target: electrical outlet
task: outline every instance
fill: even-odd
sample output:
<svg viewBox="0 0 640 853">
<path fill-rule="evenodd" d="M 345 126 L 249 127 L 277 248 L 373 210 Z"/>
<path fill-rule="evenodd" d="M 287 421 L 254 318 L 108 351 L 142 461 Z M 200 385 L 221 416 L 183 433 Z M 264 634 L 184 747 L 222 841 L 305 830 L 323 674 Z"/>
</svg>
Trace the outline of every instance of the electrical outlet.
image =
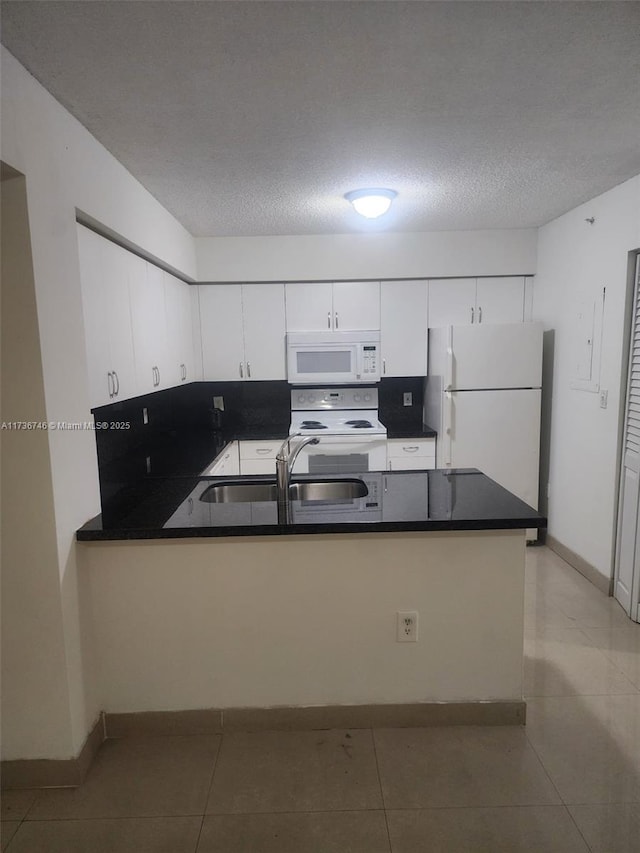
<svg viewBox="0 0 640 853">
<path fill-rule="evenodd" d="M 408 406 L 412 406 L 412 392 L 404 392 L 403 395 L 403 406 L 408 407 Z"/>
<path fill-rule="evenodd" d="M 414 611 L 397 611 L 397 620 L 396 624 L 397 632 L 396 638 L 397 642 L 417 642 L 418 638 L 418 612 Z"/>
<path fill-rule="evenodd" d="M 148 424 L 149 420 L 148 414 L 148 410 L 145 406 L 142 411 L 143 417 L 143 423 L 144 425 Z"/>
<path fill-rule="evenodd" d="M 607 407 L 608 401 L 608 391 L 606 390 L 601 390 L 600 393 L 600 407 L 604 409 L 608 408 Z"/>
</svg>

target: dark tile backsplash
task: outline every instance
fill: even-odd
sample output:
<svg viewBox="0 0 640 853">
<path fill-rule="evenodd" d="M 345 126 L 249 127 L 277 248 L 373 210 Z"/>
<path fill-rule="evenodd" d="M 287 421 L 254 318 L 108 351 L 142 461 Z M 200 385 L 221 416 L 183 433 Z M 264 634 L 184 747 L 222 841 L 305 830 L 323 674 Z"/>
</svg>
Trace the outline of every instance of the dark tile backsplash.
<svg viewBox="0 0 640 853">
<path fill-rule="evenodd" d="M 115 521 L 113 513 L 126 514 L 142 502 L 150 499 L 169 477 L 197 474 L 219 453 L 228 437 L 247 432 L 287 431 L 290 417 L 290 386 L 284 382 L 197 382 L 97 408 L 93 412 L 96 423 L 107 424 L 106 428 L 96 430 L 102 513 L 110 521 Z M 223 397 L 224 411 L 214 410 L 213 397 Z M 144 424 L 143 409 L 147 411 L 148 422 Z"/>
<path fill-rule="evenodd" d="M 187 476 L 197 475 L 220 451 L 228 439 L 238 435 L 286 434 L 290 418 L 290 385 L 285 381 L 255 382 L 197 382 L 94 409 L 96 423 L 108 424 L 107 428 L 96 430 L 96 436 L 103 517 L 109 522 L 118 522 L 114 515 L 127 514 L 144 502 L 153 500 L 154 494 L 166 484 L 167 478 L 185 477 L 185 498 L 191 483 Z M 378 386 L 380 420 L 391 430 L 420 429 L 422 425 L 424 377 L 384 378 Z M 214 409 L 214 397 L 222 397 L 224 410 Z M 412 406 L 404 406 L 403 394 L 412 393 Z M 143 409 L 147 411 L 148 422 L 144 424 Z"/>
<path fill-rule="evenodd" d="M 421 429 L 423 419 L 424 377 L 396 377 L 392 378 L 383 378 L 379 385 L 379 420 L 390 430 Z M 409 391 L 412 395 L 412 406 L 405 406 L 403 400 L 403 394 Z"/>
</svg>

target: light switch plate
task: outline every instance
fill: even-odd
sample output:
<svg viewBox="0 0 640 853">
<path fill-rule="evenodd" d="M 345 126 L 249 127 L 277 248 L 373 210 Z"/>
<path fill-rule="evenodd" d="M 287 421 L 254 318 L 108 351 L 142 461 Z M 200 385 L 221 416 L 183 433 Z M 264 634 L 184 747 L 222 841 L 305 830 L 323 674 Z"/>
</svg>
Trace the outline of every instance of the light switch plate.
<svg viewBox="0 0 640 853">
<path fill-rule="evenodd" d="M 224 400 L 223 396 L 213 396 L 213 402 L 214 408 L 224 412 Z"/>
<path fill-rule="evenodd" d="M 403 395 L 403 406 L 408 407 L 408 406 L 412 406 L 412 392 L 404 392 Z"/>
</svg>

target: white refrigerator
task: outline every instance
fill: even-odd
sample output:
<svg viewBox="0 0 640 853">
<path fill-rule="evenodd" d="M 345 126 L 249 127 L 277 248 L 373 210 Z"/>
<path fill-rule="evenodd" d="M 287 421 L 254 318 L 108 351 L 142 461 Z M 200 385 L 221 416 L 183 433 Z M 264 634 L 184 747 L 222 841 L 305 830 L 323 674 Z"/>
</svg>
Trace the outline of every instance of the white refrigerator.
<svg viewBox="0 0 640 853">
<path fill-rule="evenodd" d="M 437 468 L 477 468 L 534 508 L 538 508 L 543 328 L 539 323 L 519 323 L 515 324 L 454 326 L 429 329 L 429 368 L 425 396 L 425 422 L 437 431 Z M 529 531 L 531 539 L 537 531 Z"/>
</svg>

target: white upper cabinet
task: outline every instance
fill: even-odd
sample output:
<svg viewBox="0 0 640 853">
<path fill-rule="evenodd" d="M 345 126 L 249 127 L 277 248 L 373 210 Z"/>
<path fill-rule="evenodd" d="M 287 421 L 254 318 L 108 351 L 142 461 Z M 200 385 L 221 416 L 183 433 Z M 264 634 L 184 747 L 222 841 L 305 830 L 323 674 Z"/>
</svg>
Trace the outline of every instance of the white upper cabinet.
<svg viewBox="0 0 640 853">
<path fill-rule="evenodd" d="M 380 283 L 376 281 L 365 281 L 361 282 L 305 283 L 290 282 L 285 285 L 286 311 L 286 331 L 323 331 L 368 330 L 380 328 Z"/>
<path fill-rule="evenodd" d="M 83 226 L 78 225 L 77 229 L 85 331 L 90 390 L 91 409 L 136 395 L 136 385 L 129 294 L 129 278 L 126 260 L 119 248 Z"/>
<path fill-rule="evenodd" d="M 286 316 L 286 331 L 324 331 L 331 330 L 333 321 L 333 285 L 329 283 L 303 283 L 287 282 L 285 286 Z"/>
<path fill-rule="evenodd" d="M 130 278 L 131 310 L 133 329 L 135 360 L 138 394 L 148 393 L 165 388 L 178 383 L 171 381 L 169 366 L 168 347 L 167 314 L 165 304 L 164 273 L 161 269 L 127 252 L 129 258 Z"/>
<path fill-rule="evenodd" d="M 437 279 L 429 280 L 428 287 L 428 327 L 435 327 L 451 325 L 464 325 L 472 323 L 475 319 L 476 287 L 476 278 L 462 278 L 460 279 Z"/>
<path fill-rule="evenodd" d="M 285 336 L 284 285 L 275 284 L 220 285 L 199 285 L 201 334 L 203 359 L 203 379 L 208 380 L 252 380 L 285 379 Z"/>
<path fill-rule="evenodd" d="M 525 317 L 525 276 L 510 277 L 449 279 L 433 279 L 429 281 L 428 326 L 433 327 L 486 323 L 493 324 L 521 322 L 530 317 Z"/>
<path fill-rule="evenodd" d="M 381 373 L 382 377 L 425 376 L 427 371 L 427 283 L 424 279 L 413 281 L 389 281 L 381 283 L 381 348 L 382 360 Z"/>
<path fill-rule="evenodd" d="M 245 378 L 257 380 L 286 379 L 284 285 L 277 283 L 242 285 L 243 324 L 246 370 Z"/>
<path fill-rule="evenodd" d="M 525 277 L 499 277 L 497 278 L 477 278 L 477 285 L 476 300 L 478 321 L 494 324 L 524 322 L 525 286 Z"/>
<path fill-rule="evenodd" d="M 192 319 L 191 287 L 165 271 L 164 278 L 165 302 L 168 342 L 168 378 L 170 385 L 176 385 L 199 378 L 195 364 Z"/>
<path fill-rule="evenodd" d="M 242 290 L 240 285 L 204 285 L 198 287 L 199 293 L 203 364 L 203 379 L 208 380 L 236 380 L 244 378 L 244 350 L 242 308 Z"/>
<path fill-rule="evenodd" d="M 92 408 L 169 387 L 201 377 L 195 373 L 192 322 L 192 305 L 190 287 L 175 277 L 83 226 L 77 225 L 83 305 Z"/>
<path fill-rule="evenodd" d="M 334 329 L 339 330 L 375 330 L 380 329 L 380 282 L 374 281 L 365 281 L 363 282 L 336 282 L 333 286 Z"/>
</svg>

